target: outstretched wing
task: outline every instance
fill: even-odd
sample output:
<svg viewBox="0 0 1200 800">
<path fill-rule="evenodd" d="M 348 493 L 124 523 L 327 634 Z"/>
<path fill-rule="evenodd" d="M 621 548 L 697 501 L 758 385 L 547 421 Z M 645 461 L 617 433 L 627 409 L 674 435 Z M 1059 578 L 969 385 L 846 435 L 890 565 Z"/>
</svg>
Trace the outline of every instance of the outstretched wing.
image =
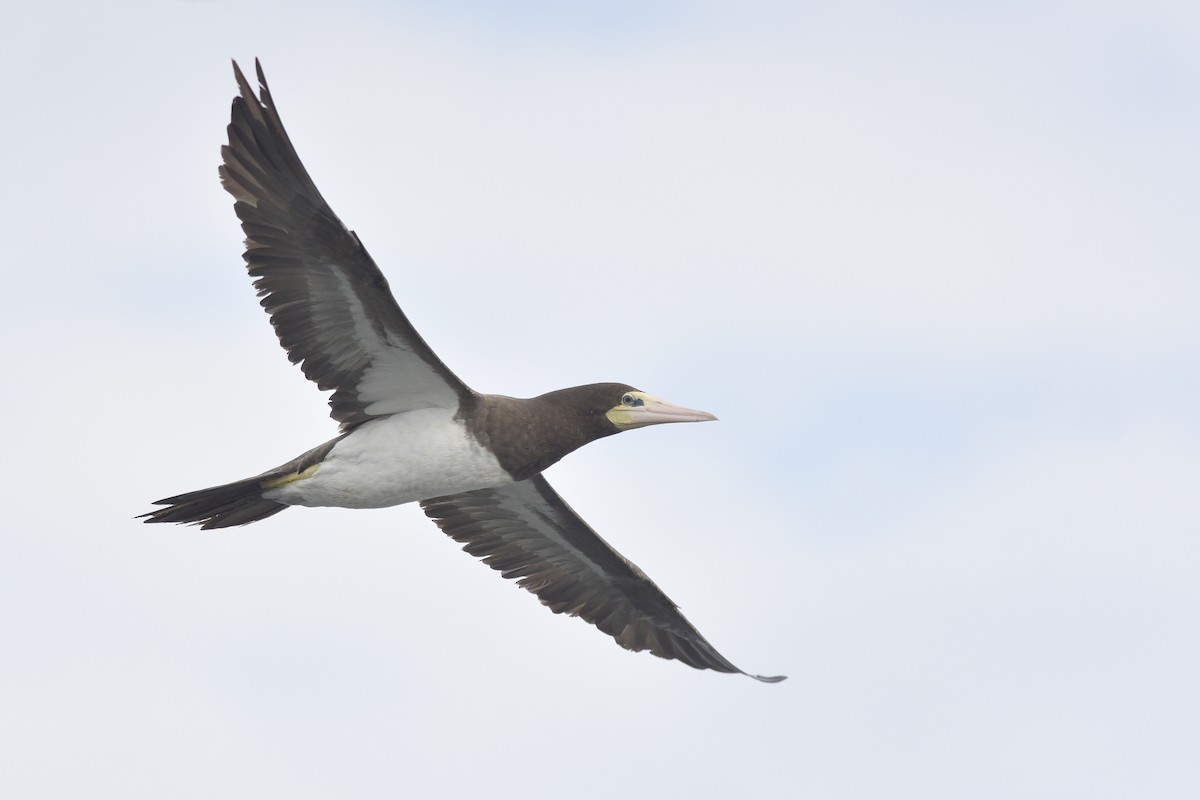
<svg viewBox="0 0 1200 800">
<path fill-rule="evenodd" d="M 553 612 L 579 616 L 614 638 L 620 646 L 633 651 L 648 650 L 659 657 L 679 660 L 693 668 L 745 674 L 715 650 L 679 612 L 676 606 L 647 576 L 595 533 L 540 476 L 496 488 L 478 490 L 422 501 L 421 506 L 445 533 L 464 545 L 464 549 L 539 597 Z M 786 676 L 750 676 L 762 681 L 777 682 Z"/>
<path fill-rule="evenodd" d="M 246 236 L 245 259 L 264 308 L 289 359 L 323 390 L 332 390 L 331 413 L 345 431 L 373 417 L 421 407 L 457 408 L 459 400 L 473 393 L 439 359 L 408 321 L 390 292 L 387 281 L 354 233 L 344 226 L 325 202 L 300 160 L 282 124 L 262 71 L 257 61 L 258 99 L 236 63 L 234 69 L 241 94 L 233 100 L 227 147 L 223 145 L 220 172 L 223 185 L 236 199 L 235 208 Z"/>
</svg>

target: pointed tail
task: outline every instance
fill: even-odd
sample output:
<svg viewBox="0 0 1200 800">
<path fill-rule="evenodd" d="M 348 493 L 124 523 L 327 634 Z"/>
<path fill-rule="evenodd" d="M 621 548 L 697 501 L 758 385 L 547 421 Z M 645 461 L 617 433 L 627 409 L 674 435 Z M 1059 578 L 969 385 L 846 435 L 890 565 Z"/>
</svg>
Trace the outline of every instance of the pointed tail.
<svg viewBox="0 0 1200 800">
<path fill-rule="evenodd" d="M 334 447 L 347 434 L 343 434 L 301 455 L 288 463 L 254 477 L 223 485 L 186 493 L 156 501 L 153 505 L 166 506 L 136 517 L 148 523 L 183 523 L 200 524 L 203 529 L 219 528 L 243 525 L 267 518 L 287 508 L 288 504 L 264 498 L 264 490 L 310 477 Z"/>
<path fill-rule="evenodd" d="M 148 523 L 183 523 L 200 524 L 203 529 L 209 529 L 243 525 L 269 517 L 287 508 L 286 504 L 262 498 L 262 477 L 256 477 L 218 486 L 182 494 L 156 501 L 153 505 L 166 506 L 136 517 Z"/>
</svg>

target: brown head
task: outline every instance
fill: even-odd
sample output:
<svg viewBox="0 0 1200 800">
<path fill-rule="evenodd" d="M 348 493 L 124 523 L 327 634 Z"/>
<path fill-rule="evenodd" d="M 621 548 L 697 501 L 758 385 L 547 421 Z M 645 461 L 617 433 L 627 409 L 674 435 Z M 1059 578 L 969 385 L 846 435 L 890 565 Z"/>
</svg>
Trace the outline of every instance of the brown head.
<svg viewBox="0 0 1200 800">
<path fill-rule="evenodd" d="M 534 398 L 519 399 L 497 395 L 482 395 L 475 410 L 467 418 L 468 428 L 477 440 L 493 451 L 503 467 L 517 480 L 523 480 L 542 471 L 569 453 L 594 440 L 630 429 L 672 422 L 694 422 L 716 420 L 713 414 L 672 405 L 625 384 L 601 383 L 568 388 L 547 393 Z"/>
</svg>

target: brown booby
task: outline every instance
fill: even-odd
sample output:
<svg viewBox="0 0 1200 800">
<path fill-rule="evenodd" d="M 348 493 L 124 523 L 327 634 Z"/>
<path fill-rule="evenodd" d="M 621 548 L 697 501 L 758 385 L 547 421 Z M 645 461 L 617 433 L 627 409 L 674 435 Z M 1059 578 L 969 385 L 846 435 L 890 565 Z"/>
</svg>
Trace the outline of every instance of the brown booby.
<svg viewBox="0 0 1200 800">
<path fill-rule="evenodd" d="M 206 529 L 243 525 L 269 517 L 292 505 L 368 508 L 419 502 L 425 513 L 466 550 L 534 594 L 554 612 L 582 617 L 628 649 L 677 660 L 695 668 L 746 674 L 725 658 L 680 614 L 675 604 L 637 567 L 600 538 L 553 490 L 541 472 L 569 453 L 594 440 L 626 430 L 661 423 L 715 420 L 712 414 L 675 406 L 625 384 L 605 383 L 569 388 L 526 399 L 476 393 L 450 371 L 411 325 L 391 294 L 387 281 L 354 232 L 343 225 L 319 193 L 285 131 L 257 60 L 258 98 L 235 62 L 234 70 L 240 93 L 234 100 L 219 172 L 246 235 L 244 261 L 287 357 L 323 390 L 331 390 L 331 416 L 340 423 L 340 435 L 283 465 L 248 479 L 155 501 L 160 508 L 141 516 L 149 523 L 193 523 Z M 750 676 L 770 683 L 785 677 Z"/>
</svg>

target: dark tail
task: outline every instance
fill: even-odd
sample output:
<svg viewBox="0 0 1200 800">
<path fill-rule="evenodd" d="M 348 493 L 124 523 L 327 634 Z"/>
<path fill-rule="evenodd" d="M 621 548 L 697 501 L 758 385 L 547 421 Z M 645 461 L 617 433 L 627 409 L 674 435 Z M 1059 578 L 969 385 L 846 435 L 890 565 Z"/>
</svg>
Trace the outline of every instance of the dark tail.
<svg viewBox="0 0 1200 800">
<path fill-rule="evenodd" d="M 208 529 L 243 525 L 269 517 L 287 508 L 285 504 L 262 498 L 263 482 L 261 476 L 224 485 L 186 493 L 156 501 L 154 505 L 167 506 L 137 517 L 148 523 L 183 523 L 200 524 L 203 529 Z"/>
<path fill-rule="evenodd" d="M 267 518 L 287 508 L 286 504 L 263 498 L 264 489 L 309 477 L 334 447 L 346 434 L 342 434 L 283 465 L 252 478 L 154 501 L 154 505 L 167 506 L 137 517 L 148 523 L 183 523 L 200 524 L 203 529 L 219 528 L 243 525 Z"/>
</svg>

